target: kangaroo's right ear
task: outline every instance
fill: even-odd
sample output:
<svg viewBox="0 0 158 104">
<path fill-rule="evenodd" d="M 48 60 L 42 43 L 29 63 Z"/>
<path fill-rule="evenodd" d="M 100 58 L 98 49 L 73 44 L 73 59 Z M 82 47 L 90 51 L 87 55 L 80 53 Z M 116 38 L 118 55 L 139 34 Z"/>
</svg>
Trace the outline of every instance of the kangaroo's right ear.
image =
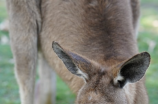
<svg viewBox="0 0 158 104">
<path fill-rule="evenodd" d="M 146 71 L 149 66 L 150 62 L 150 54 L 146 52 L 142 52 L 142 53 L 136 55 L 130 58 L 130 59 L 123 63 L 123 64 L 120 68 L 120 69 L 117 74 L 117 75 L 114 79 L 114 84 L 119 84 L 119 85 L 121 88 L 124 87 L 127 82 L 132 83 L 134 83 L 138 81 L 144 76 Z"/>
<path fill-rule="evenodd" d="M 58 43 L 54 42 L 53 41 L 52 47 L 54 51 L 57 55 L 63 62 L 67 68 L 71 73 L 81 77 L 85 79 L 86 80 L 90 79 L 89 78 L 89 74 L 91 72 L 87 70 L 91 70 L 91 63 L 92 62 L 88 61 L 88 59 L 81 57 L 81 56 L 74 53 L 68 51 L 62 48 Z"/>
</svg>

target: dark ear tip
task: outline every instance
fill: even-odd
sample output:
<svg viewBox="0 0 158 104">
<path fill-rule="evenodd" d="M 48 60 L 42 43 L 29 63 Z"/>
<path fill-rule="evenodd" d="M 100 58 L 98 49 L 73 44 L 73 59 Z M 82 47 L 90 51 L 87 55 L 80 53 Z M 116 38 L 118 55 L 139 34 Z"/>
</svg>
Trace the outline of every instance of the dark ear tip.
<svg viewBox="0 0 158 104">
<path fill-rule="evenodd" d="M 54 41 L 53 40 L 52 45 L 57 43 L 58 42 Z"/>
<path fill-rule="evenodd" d="M 148 62 L 148 67 L 149 67 L 151 59 L 151 57 L 149 53 L 147 52 L 143 52 L 141 53 L 140 53 L 142 57 L 145 57 Z"/>
<path fill-rule="evenodd" d="M 149 58 L 150 60 L 150 54 L 147 52 L 146 52 L 139 53 L 143 56 L 145 56 Z"/>
<path fill-rule="evenodd" d="M 52 44 L 52 48 L 53 48 L 59 44 L 55 41 L 53 41 Z"/>
<path fill-rule="evenodd" d="M 150 56 L 151 55 L 147 52 L 141 52 L 143 53 L 139 53 L 141 54 Z"/>
<path fill-rule="evenodd" d="M 62 48 L 57 42 L 53 41 L 52 43 L 52 47 L 55 52 L 58 50 L 64 50 Z"/>
<path fill-rule="evenodd" d="M 52 43 L 52 47 L 53 49 L 57 48 L 61 48 L 61 47 L 57 42 L 53 41 Z"/>
</svg>

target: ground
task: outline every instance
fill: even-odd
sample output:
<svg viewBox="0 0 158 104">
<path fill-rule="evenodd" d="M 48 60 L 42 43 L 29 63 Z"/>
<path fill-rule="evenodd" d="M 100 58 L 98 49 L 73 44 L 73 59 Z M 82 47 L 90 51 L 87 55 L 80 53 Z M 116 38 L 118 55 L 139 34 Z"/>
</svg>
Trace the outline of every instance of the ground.
<svg viewBox="0 0 158 104">
<path fill-rule="evenodd" d="M 156 0 L 142 0 L 141 7 L 141 12 L 140 25 L 138 39 L 138 44 L 139 50 L 140 52 L 147 51 L 151 54 L 151 64 L 148 70 L 147 69 L 146 80 L 146 85 L 150 101 L 150 104 L 158 104 L 158 80 L 157 82 L 158 76 L 158 44 L 158 1 Z M 16 80 L 14 76 L 13 59 L 9 43 L 9 37 L 8 32 L 0 31 L 0 103 L 3 104 L 20 104 L 19 94 L 18 90 L 18 86 Z M 59 77 L 57 79 L 57 104 L 73 104 L 74 102 L 75 97 L 64 82 L 63 83 Z M 7 19 L 7 14 L 4 2 L 6 1 L 4 0 L 0 0 L 0 23 L 6 19 Z"/>
</svg>

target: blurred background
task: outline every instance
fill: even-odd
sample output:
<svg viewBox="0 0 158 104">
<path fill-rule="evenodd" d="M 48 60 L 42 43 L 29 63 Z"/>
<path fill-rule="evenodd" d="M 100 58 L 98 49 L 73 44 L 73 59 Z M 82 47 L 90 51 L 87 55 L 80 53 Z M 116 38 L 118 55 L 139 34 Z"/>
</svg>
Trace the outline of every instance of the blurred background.
<svg viewBox="0 0 158 104">
<path fill-rule="evenodd" d="M 150 104 L 158 104 L 158 0 L 141 0 L 141 14 L 139 30 L 138 43 L 139 50 L 140 52 L 144 51 L 148 51 L 151 55 L 151 63 L 146 75 L 146 85 L 150 101 Z M 7 13 L 6 9 L 5 0 L 0 0 L 0 104 L 20 104 L 20 100 L 19 96 L 18 87 L 16 80 L 14 76 L 14 62 L 9 43 L 9 35 L 5 28 L 6 26 L 7 28 Z M 64 82 L 63 83 L 59 77 L 57 79 L 57 97 L 56 95 L 57 103 L 55 104 L 74 104 L 75 95 L 72 94 L 72 93 Z"/>
</svg>

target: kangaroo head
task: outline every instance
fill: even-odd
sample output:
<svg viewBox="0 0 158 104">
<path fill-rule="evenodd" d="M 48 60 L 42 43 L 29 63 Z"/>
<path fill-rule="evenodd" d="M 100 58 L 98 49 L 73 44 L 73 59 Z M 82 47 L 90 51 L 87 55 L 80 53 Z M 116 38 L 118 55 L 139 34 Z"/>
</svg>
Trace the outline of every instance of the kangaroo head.
<svg viewBox="0 0 158 104">
<path fill-rule="evenodd" d="M 136 55 L 129 59 L 123 62 L 120 62 L 119 64 L 109 68 L 99 65 L 99 63 L 90 60 L 85 57 L 82 56 L 64 49 L 57 43 L 53 41 L 53 48 L 55 52 L 58 56 L 63 62 L 69 71 L 73 74 L 82 78 L 85 80 L 85 85 L 81 88 L 79 92 L 76 100 L 76 104 L 128 104 L 128 101 L 124 88 L 128 83 L 134 83 L 140 80 L 144 75 L 149 65 L 150 61 L 150 55 L 146 52 L 141 53 Z"/>
</svg>

